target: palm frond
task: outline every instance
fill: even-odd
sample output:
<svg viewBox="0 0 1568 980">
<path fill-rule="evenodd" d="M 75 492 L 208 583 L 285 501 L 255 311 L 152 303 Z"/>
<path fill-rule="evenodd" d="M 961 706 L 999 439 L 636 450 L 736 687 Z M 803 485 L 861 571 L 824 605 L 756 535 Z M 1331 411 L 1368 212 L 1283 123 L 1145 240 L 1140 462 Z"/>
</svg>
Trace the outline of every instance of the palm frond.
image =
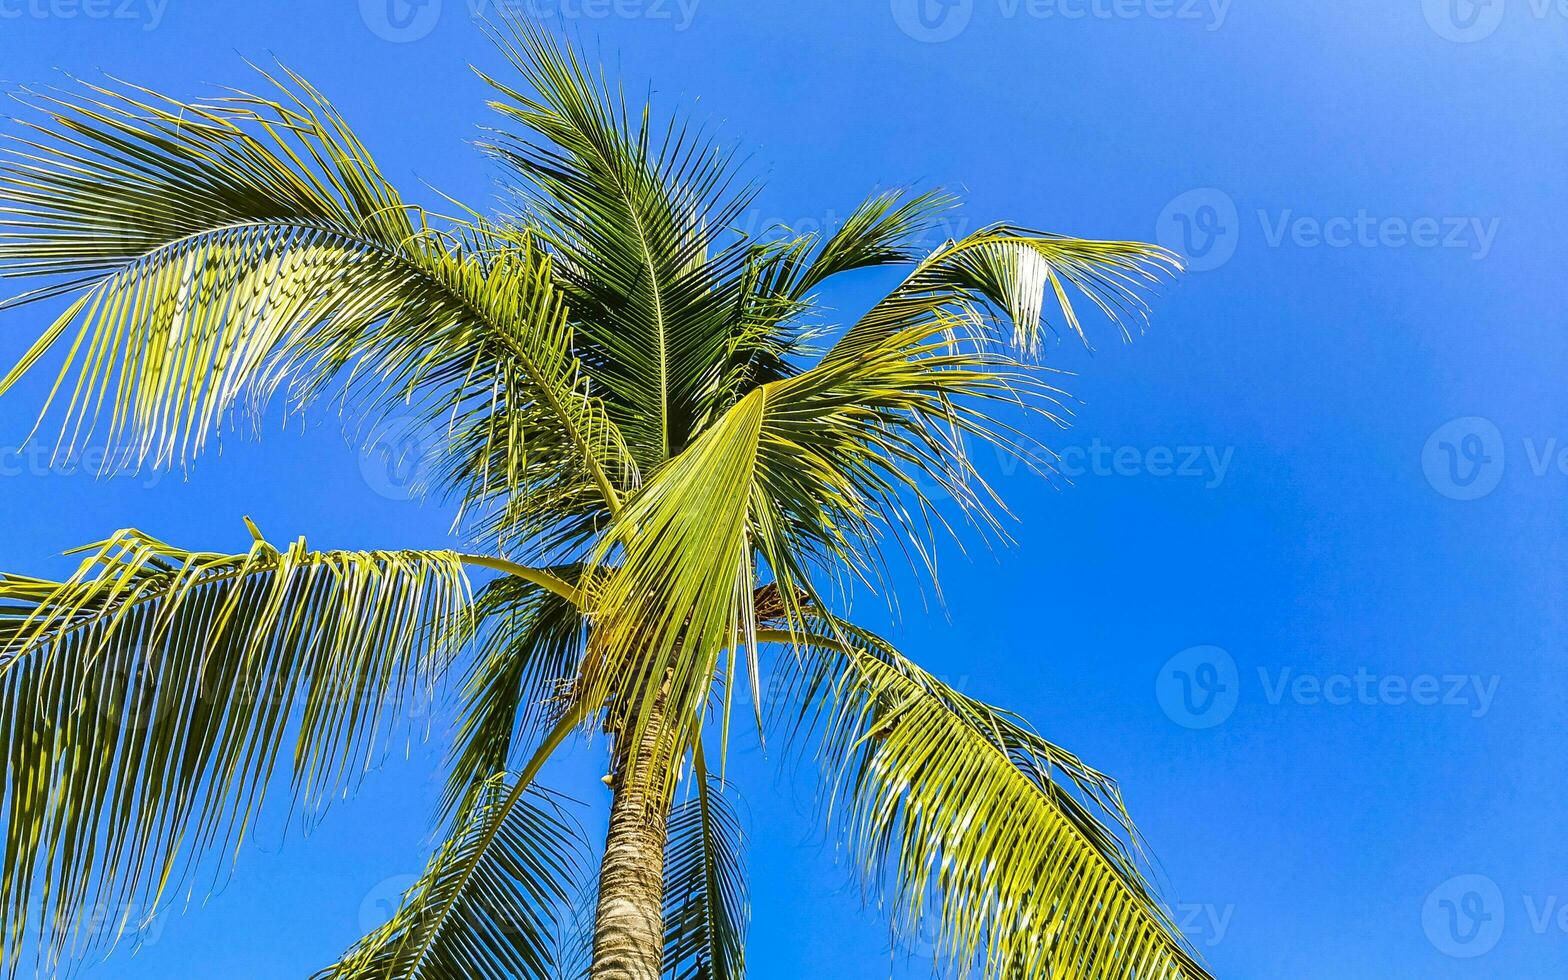
<svg viewBox="0 0 1568 980">
<path fill-rule="evenodd" d="M 6 305 L 80 291 L 79 296 L 0 383 L 1 393 L 74 331 L 51 400 L 66 393 L 60 441 L 67 445 L 99 436 L 143 461 L 166 464 L 193 456 L 238 404 L 258 410 L 284 383 L 300 404 L 335 380 L 368 395 L 371 412 L 414 401 L 451 431 L 454 453 L 483 463 L 458 470 L 464 497 L 514 499 L 518 488 L 537 491 L 541 510 L 557 521 L 560 502 L 612 511 L 636 477 L 618 430 L 587 391 L 549 256 L 477 222 L 453 222 L 443 231 L 396 194 L 358 141 L 321 95 L 293 76 L 276 100 L 238 92 L 207 103 L 186 103 L 130 87 L 85 86 L 85 94 L 35 96 L 43 120 L 29 122 L 28 138 L 14 138 L 0 170 L 0 275 L 49 277 L 53 282 Z"/>
<path fill-rule="evenodd" d="M 849 271 L 890 265 L 913 264 L 923 258 L 922 237 L 936 228 L 943 215 L 951 213 L 957 206 L 957 198 L 945 191 L 932 191 L 912 196 L 898 189 L 875 193 L 855 207 L 832 235 L 811 234 L 789 238 L 768 256 L 765 293 L 802 301 L 829 279 Z"/>
<path fill-rule="evenodd" d="M 698 129 L 676 118 L 658 125 L 646 108 L 639 115 L 601 78 L 594 77 L 575 53 L 534 27 L 512 24 L 496 30 L 496 40 L 524 84 L 520 89 L 486 76 L 501 96 L 491 106 L 523 132 L 498 131 L 483 145 L 520 178 L 524 221 L 558 258 L 557 271 L 570 297 L 579 355 L 644 470 L 683 450 L 722 391 L 719 372 L 741 334 L 736 314 L 749 246 L 727 235 L 753 194 L 740 184 L 733 159 Z"/>
<path fill-rule="evenodd" d="M 952 324 L 939 323 L 893 335 L 853 360 L 838 359 L 754 390 L 634 494 L 596 553 L 596 563 L 615 555 L 619 564 L 600 592 L 582 683 L 600 700 L 617 691 L 617 710 L 636 730 L 645 723 L 659 681 L 668 680 L 669 717 L 696 727 L 724 649 L 748 651 L 748 674 L 756 687 L 754 594 L 761 576 L 770 574 L 784 605 L 779 618 L 797 626 L 806 620 L 800 597 L 817 597 L 813 573 L 879 576 L 885 534 L 933 568 L 929 538 L 941 520 L 927 495 L 935 486 L 981 526 L 999 531 L 992 494 L 964 455 L 967 436 L 1028 452 L 1011 431 L 982 410 L 999 402 L 1014 402 L 1040 390 L 1007 354 L 963 341 Z"/>
<path fill-rule="evenodd" d="M 314 980 L 556 980 L 559 976 L 559 934 L 571 924 L 570 907 L 584 864 L 582 834 L 556 802 L 535 792 L 533 800 L 517 795 L 522 784 L 503 773 L 485 782 L 460 827 L 438 850 L 389 922 L 363 939 L 336 964 L 316 974 Z"/>
<path fill-rule="evenodd" d="M 762 637 L 807 650 L 792 693 L 797 712 L 794 739 L 814 741 L 826 781 L 829 811 L 898 931 L 906 937 L 935 934 L 938 952 L 957 976 L 981 967 L 985 975 L 1025 980 L 1069 976 L 1112 980 L 1205 980 L 1209 975 L 1191 954 L 1138 868 L 1139 839 L 1113 781 L 1025 728 L 1014 716 L 961 694 L 915 666 L 879 637 L 829 618 L 813 637 L 772 630 Z"/>
<path fill-rule="evenodd" d="M 725 795 L 723 785 L 707 773 L 699 751 L 695 767 L 696 787 L 693 797 L 677 804 L 669 814 L 666 852 L 664 906 L 665 939 L 664 973 L 667 980 L 741 980 L 745 974 L 745 931 L 750 907 L 743 860 L 744 841 L 739 819 Z"/>
<path fill-rule="evenodd" d="M 135 531 L 122 531 L 89 551 L 78 572 L 66 582 L 0 576 L 0 732 L 4 732 L 4 860 L 0 867 L 0 943 L 13 965 L 29 935 L 52 957 L 118 934 L 134 915 L 150 918 L 171 885 L 177 885 L 208 856 L 238 848 L 282 757 L 300 803 L 315 810 L 379 760 L 379 747 L 407 697 L 421 696 L 445 667 L 448 653 L 435 639 L 468 602 L 467 582 L 457 555 L 447 552 L 312 552 L 301 539 L 283 551 L 259 539 L 245 555 L 186 552 Z M 92 935 L 83 911 L 112 909 L 105 938 Z"/>
<path fill-rule="evenodd" d="M 443 812 L 461 814 L 467 810 L 492 774 L 508 769 L 518 746 L 554 716 L 568 700 L 570 679 L 576 674 L 585 641 L 586 624 L 582 611 L 569 599 L 524 579 L 508 576 L 494 580 L 478 592 L 466 631 L 478 637 L 475 660 L 463 686 L 463 721 L 450 763 Z M 579 567 L 551 569 L 551 573 L 575 586 L 580 576 Z"/>
<path fill-rule="evenodd" d="M 1039 352 L 1043 330 L 1054 325 L 1047 300 L 1054 301 L 1059 322 L 1088 345 L 1089 340 L 1074 305 L 1073 294 L 1087 300 L 1127 337 L 1147 322 L 1146 290 L 1181 267 L 1179 257 L 1158 246 L 1135 242 L 1091 241 L 997 225 L 944 244 L 926 256 L 900 285 L 856 322 L 827 354 L 827 359 L 852 358 L 889 336 L 917 324 L 955 317 L 996 334 L 995 325 L 1006 323 L 1014 345 L 1030 354 Z"/>
</svg>

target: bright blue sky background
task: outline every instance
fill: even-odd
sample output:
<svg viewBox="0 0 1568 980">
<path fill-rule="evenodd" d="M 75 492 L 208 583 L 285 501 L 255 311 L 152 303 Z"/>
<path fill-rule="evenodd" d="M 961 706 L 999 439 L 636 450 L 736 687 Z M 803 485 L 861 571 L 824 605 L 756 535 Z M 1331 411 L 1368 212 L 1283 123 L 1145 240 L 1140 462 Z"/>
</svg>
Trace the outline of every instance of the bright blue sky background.
<svg viewBox="0 0 1568 980">
<path fill-rule="evenodd" d="M 940 676 L 1030 717 L 1046 735 L 1117 777 L 1167 872 L 1178 917 L 1222 978 L 1561 977 L 1568 939 L 1555 914 L 1568 899 L 1562 805 L 1568 782 L 1562 733 L 1567 473 L 1542 455 L 1568 446 L 1562 281 L 1568 18 L 1524 0 L 1340 3 L 1183 0 L 967 0 L 924 21 L 904 2 L 686 0 L 585 1 L 558 8 L 664 101 L 694 97 L 772 174 L 754 223 L 831 224 L 873 187 L 909 183 L 963 190 L 967 227 L 1002 219 L 1079 236 L 1160 239 L 1191 251 L 1201 267 L 1158 300 L 1152 331 L 1129 348 L 1106 336 L 1092 357 L 1066 343 L 1051 355 L 1083 402 L 1074 430 L 1051 437 L 1080 475 L 1056 490 L 1020 471 L 997 479 L 1020 519 L 1014 550 L 946 561 L 947 618 L 908 602 L 899 641 Z M 485 92 L 464 64 L 499 65 L 459 0 L 391 42 L 382 1 L 0 0 L 0 80 L 11 86 L 101 70 L 187 97 L 250 79 L 241 58 L 277 56 L 321 85 L 412 197 L 423 182 L 483 205 L 492 173 L 471 147 Z M 256 443 L 230 439 L 188 477 L 94 479 L 2 457 L 0 568 L 35 573 L 64 570 L 57 552 L 131 524 L 191 548 L 243 548 L 245 513 L 276 539 L 304 534 L 321 547 L 420 546 L 446 542 L 446 512 L 376 494 L 330 415 Z M 332 960 L 422 864 L 440 742 L 391 763 L 307 839 L 270 830 L 243 853 L 236 878 L 204 906 L 164 921 L 141 952 L 90 970 L 88 977 L 299 977 Z M 896 959 L 810 815 L 807 779 L 793 788 L 752 748 L 734 763 L 748 800 L 755 910 L 751 955 L 754 978 L 925 976 L 925 963 Z M 41 376 L 0 401 L 0 446 L 16 449 L 45 389 Z M 9 362 L 43 327 L 41 310 L 0 320 L 0 354 Z M 555 780 L 600 807 L 597 757 L 583 752 Z M 1409 703 L 1433 676 L 1442 704 Z"/>
</svg>

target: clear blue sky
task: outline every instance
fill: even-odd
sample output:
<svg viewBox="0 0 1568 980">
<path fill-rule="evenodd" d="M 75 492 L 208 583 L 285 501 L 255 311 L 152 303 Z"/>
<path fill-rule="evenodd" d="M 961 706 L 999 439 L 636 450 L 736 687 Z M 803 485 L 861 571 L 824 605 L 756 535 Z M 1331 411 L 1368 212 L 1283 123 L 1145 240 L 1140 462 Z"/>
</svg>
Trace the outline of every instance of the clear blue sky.
<svg viewBox="0 0 1568 980">
<path fill-rule="evenodd" d="M 1030 717 L 1044 734 L 1118 777 L 1167 874 L 1178 916 L 1221 977 L 1308 980 L 1563 976 L 1568 940 L 1556 914 L 1568 897 L 1563 724 L 1568 501 L 1568 357 L 1563 302 L 1568 16 L 1529 0 L 1291 3 L 1279 0 L 972 0 L 755 3 L 742 0 L 541 0 L 527 9 L 557 11 L 664 101 L 696 97 L 772 178 L 752 221 L 830 224 L 877 185 L 943 185 L 965 192 L 970 227 L 998 219 L 1087 237 L 1158 238 L 1191 253 L 1198 268 L 1159 299 L 1152 330 L 1131 347 L 1105 336 L 1094 356 L 1066 344 L 1051 354 L 1083 401 L 1074 430 L 1051 437 L 1076 479 L 1053 488 L 1021 471 L 993 473 L 1020 518 L 1013 550 L 946 559 L 947 617 L 908 602 L 899 641 L 937 674 Z M 471 147 L 485 92 L 465 64 L 498 65 L 470 17 L 479 0 L 433 0 L 400 29 L 381 0 L 0 0 L 0 80 L 10 86 L 103 71 L 183 96 L 250 81 L 243 59 L 277 56 L 325 89 L 409 195 L 434 201 L 421 182 L 484 206 L 492 174 Z M 330 414 L 252 442 L 230 439 L 189 475 L 98 481 L 6 455 L 0 486 L 0 568 L 59 572 L 59 551 L 131 524 L 190 548 L 242 548 L 246 513 L 276 539 L 305 533 L 318 546 L 434 546 L 446 542 L 447 512 L 378 494 Z M 119 954 L 88 977 L 299 977 L 331 961 L 421 865 L 436 787 L 439 740 L 392 761 L 309 837 L 264 831 L 221 893 L 162 923 L 135 957 Z M 810 815 L 808 778 L 788 779 L 756 749 L 738 748 L 735 765 L 748 801 L 754 905 L 751 957 L 754 978 L 927 976 L 926 964 L 896 957 Z M 0 443 L 11 453 L 27 432 L 45 385 L 40 377 L 0 401 Z M 558 770 L 555 782 L 601 807 L 595 757 L 583 752 Z M 0 318 L 0 354 L 9 362 L 42 328 L 42 310 Z"/>
</svg>

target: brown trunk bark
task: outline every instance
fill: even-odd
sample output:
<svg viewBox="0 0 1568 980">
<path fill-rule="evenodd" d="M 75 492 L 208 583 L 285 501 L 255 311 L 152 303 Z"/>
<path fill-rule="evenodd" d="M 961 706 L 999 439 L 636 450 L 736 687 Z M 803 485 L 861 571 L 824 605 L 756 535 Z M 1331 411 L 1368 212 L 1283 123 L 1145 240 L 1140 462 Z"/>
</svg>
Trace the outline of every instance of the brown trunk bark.
<svg viewBox="0 0 1568 980">
<path fill-rule="evenodd" d="M 672 793 L 669 780 L 671 757 L 660 705 L 655 708 L 633 754 L 629 744 L 617 744 L 613 781 L 614 797 L 600 876 L 591 980 L 660 980 L 664 939 L 662 910 L 664 858 L 668 815 Z"/>
</svg>

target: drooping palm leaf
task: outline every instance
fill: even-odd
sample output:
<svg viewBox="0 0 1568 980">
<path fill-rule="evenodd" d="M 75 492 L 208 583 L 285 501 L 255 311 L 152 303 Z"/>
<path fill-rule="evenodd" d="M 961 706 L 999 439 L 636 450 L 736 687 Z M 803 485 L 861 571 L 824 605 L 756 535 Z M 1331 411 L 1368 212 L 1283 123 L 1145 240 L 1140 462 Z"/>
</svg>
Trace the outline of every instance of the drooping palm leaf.
<svg viewBox="0 0 1568 980">
<path fill-rule="evenodd" d="M 743 861 L 744 840 L 739 819 L 726 797 L 722 783 L 711 777 L 699 760 L 694 768 L 696 787 L 693 797 L 677 804 L 669 815 L 665 865 L 664 917 L 665 928 L 664 973 L 667 980 L 742 980 L 745 974 L 745 936 L 750 904 Z"/>
<path fill-rule="evenodd" d="M 906 937 L 935 934 L 938 953 L 958 976 L 981 967 L 985 975 L 1026 980 L 1067 976 L 1112 980 L 1204 980 L 1209 974 L 1192 956 L 1137 866 L 1138 839 L 1114 782 L 1024 727 L 1014 716 L 952 690 L 871 634 L 834 620 L 798 649 L 810 651 L 795 676 L 796 739 L 811 738 L 824 771 L 829 810 L 898 931 Z M 799 644 L 801 635 L 767 630 L 762 639 Z M 787 669 L 798 661 L 787 653 L 780 661 Z"/>
<path fill-rule="evenodd" d="M 463 687 L 462 727 L 452 754 L 442 811 L 463 814 L 492 775 L 508 769 L 518 747 L 570 699 L 569 682 L 577 671 L 585 641 L 585 620 L 579 607 L 569 598 L 522 579 L 510 576 L 493 581 L 477 593 L 469 628 L 478 638 L 475 660 Z M 575 567 L 551 570 L 564 581 L 576 584 L 581 570 Z"/>
<path fill-rule="evenodd" d="M 302 540 L 281 551 L 259 539 L 241 555 L 186 552 L 132 530 L 93 546 L 75 576 L 61 583 L 0 576 L 0 731 L 4 736 L 4 859 L 0 866 L 0 942 L 14 966 L 23 939 L 34 935 L 51 955 L 98 938 L 83 934 L 83 922 L 96 917 L 112 935 L 131 924 L 125 916 L 150 917 L 164 893 L 206 857 L 238 847 L 281 758 L 303 805 L 317 808 L 378 760 L 380 742 L 406 698 L 419 695 L 445 667 L 446 651 L 433 639 L 467 603 L 467 584 L 458 556 L 449 552 L 311 552 Z M 121 913 L 101 922 L 103 908 Z"/>
<path fill-rule="evenodd" d="M 787 624 L 804 622 L 799 597 L 817 594 L 813 573 L 877 575 L 884 533 L 930 560 L 927 490 L 935 484 L 983 526 L 995 527 L 988 490 L 965 456 L 962 440 L 966 435 L 1015 447 L 1014 434 L 981 410 L 988 403 L 1015 401 L 1034 384 L 1005 353 L 968 345 L 949 324 L 934 324 L 893 335 L 853 360 L 839 359 L 754 390 L 635 494 L 597 553 L 597 562 L 614 552 L 619 564 L 600 592 L 583 682 L 597 700 L 616 690 L 618 711 L 637 728 L 646 721 L 656 679 L 668 678 L 669 716 L 688 729 L 697 725 L 723 649 L 749 650 L 757 622 L 753 598 L 762 570 L 771 573 Z M 751 684 L 757 684 L 755 656 L 747 655 Z"/>
<path fill-rule="evenodd" d="M 931 248 L 922 238 L 936 228 L 942 217 L 955 211 L 958 199 L 944 191 L 933 191 L 912 196 L 898 189 L 874 194 L 855 207 L 831 235 L 812 234 L 786 239 L 785 246 L 769 257 L 766 293 L 802 301 L 829 279 L 850 271 L 889 265 L 916 264 Z"/>
<path fill-rule="evenodd" d="M 52 283 L 7 305 L 75 291 L 82 293 L 0 383 L 1 393 L 74 329 L 55 393 L 68 392 L 61 439 L 68 443 L 100 435 L 141 459 L 164 464 L 195 453 L 242 397 L 256 408 L 286 381 L 301 401 L 342 375 L 353 379 L 376 411 L 410 400 L 451 428 L 457 454 L 480 458 L 453 479 L 465 497 L 533 497 L 550 524 L 590 505 L 613 510 L 620 492 L 637 481 L 619 432 L 586 390 L 549 256 L 480 222 L 453 223 L 443 232 L 398 196 L 329 103 L 293 76 L 276 100 L 238 92 L 206 103 L 184 103 L 131 87 L 86 86 L 83 96 L 37 96 L 43 120 L 29 123 L 31 137 L 13 139 L 0 170 L 0 275 L 51 277 Z"/>
<path fill-rule="evenodd" d="M 316 974 L 316 980 L 558 980 L 560 933 L 571 925 L 570 907 L 584 863 L 581 831 L 549 797 L 519 798 L 520 783 L 503 773 L 483 783 L 462 823 L 435 854 L 390 921 L 355 945 L 338 963 Z"/>
<path fill-rule="evenodd" d="M 1074 294 L 1092 304 L 1127 337 L 1147 320 L 1147 307 L 1143 296 L 1149 287 L 1181 268 L 1179 257 L 1162 248 L 1144 243 L 1084 240 L 997 225 L 941 245 L 926 256 L 900 285 L 856 322 L 825 357 L 851 359 L 891 334 L 946 317 L 960 318 L 983 329 L 1002 321 L 1010 330 L 1013 344 L 1028 353 L 1038 352 L 1043 330 L 1052 324 L 1047 300 L 1054 300 L 1060 321 L 1087 345 L 1088 338 L 1073 302 Z"/>
</svg>

